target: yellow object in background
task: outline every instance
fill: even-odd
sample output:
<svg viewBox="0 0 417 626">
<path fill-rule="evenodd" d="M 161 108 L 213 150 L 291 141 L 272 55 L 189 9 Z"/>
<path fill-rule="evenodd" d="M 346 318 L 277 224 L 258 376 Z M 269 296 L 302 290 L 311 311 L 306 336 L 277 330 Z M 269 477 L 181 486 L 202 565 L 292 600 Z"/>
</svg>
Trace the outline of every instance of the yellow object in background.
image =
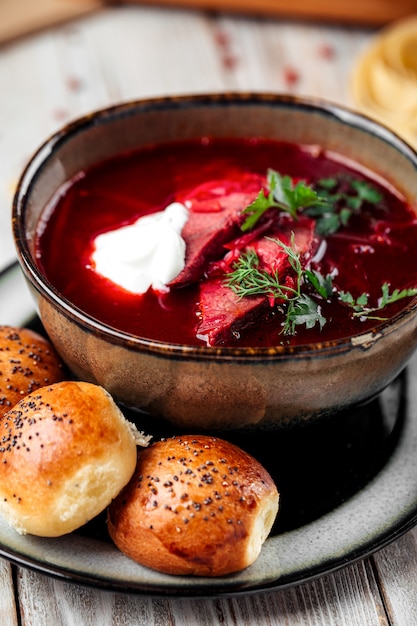
<svg viewBox="0 0 417 626">
<path fill-rule="evenodd" d="M 383 123 L 399 134 L 413 146 L 417 148 L 417 15 L 394 23 L 380 32 L 371 45 L 360 57 L 354 69 L 352 79 L 352 93 L 355 103 L 361 111 Z"/>
</svg>

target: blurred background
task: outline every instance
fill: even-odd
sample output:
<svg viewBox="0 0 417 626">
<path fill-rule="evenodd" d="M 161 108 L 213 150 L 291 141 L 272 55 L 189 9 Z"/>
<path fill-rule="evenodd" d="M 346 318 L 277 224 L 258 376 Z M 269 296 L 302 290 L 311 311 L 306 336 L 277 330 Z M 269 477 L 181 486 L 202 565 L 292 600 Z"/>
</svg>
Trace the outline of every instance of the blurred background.
<svg viewBox="0 0 417 626">
<path fill-rule="evenodd" d="M 361 107 L 360 96 L 352 90 L 352 74 L 377 37 L 399 21 L 413 19 L 416 8 L 415 0 L 235 0 L 162 0 L 156 2 L 107 2 L 103 0 L 0 0 L 0 233 L 0 268 L 15 259 L 10 226 L 10 209 L 16 183 L 29 157 L 48 136 L 72 119 L 123 100 L 164 95 L 229 91 L 255 91 L 284 92 L 300 96 L 323 98 L 350 106 Z M 414 21 L 414 47 L 411 56 L 417 57 Z M 395 94 L 394 107 L 401 98 Z"/>
</svg>

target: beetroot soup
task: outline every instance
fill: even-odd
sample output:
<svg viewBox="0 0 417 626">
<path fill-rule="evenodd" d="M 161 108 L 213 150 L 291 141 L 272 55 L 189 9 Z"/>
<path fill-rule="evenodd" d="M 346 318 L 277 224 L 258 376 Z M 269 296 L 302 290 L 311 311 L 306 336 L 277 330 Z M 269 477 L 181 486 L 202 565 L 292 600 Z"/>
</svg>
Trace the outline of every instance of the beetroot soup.
<svg viewBox="0 0 417 626">
<path fill-rule="evenodd" d="M 347 337 L 367 330 L 398 312 L 417 292 L 417 271 L 415 259 L 417 224 L 416 214 L 388 183 L 355 165 L 318 148 L 260 140 L 218 140 L 205 139 L 157 146 L 118 156 L 82 172 L 60 191 L 45 211 L 37 228 L 36 255 L 41 271 L 66 298 L 89 315 L 114 328 L 154 340 L 193 345 L 257 346 L 303 344 Z"/>
</svg>

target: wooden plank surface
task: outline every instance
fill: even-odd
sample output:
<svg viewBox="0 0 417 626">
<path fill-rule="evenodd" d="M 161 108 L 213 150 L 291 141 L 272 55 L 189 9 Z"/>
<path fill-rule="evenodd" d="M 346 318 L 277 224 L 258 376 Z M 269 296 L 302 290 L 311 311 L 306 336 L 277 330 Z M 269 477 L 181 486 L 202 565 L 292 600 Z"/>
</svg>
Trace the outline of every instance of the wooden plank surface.
<svg viewBox="0 0 417 626">
<path fill-rule="evenodd" d="M 71 624 L 93 624 L 99 626 L 114 626 L 121 624 L 140 626 L 158 626 L 172 624 L 176 626 L 272 626 L 279 624 L 291 626 L 314 626 L 320 624 L 324 626 L 356 625 L 365 626 L 389 626 L 384 616 L 384 608 L 371 567 L 367 562 L 361 562 L 333 574 L 321 578 L 316 581 L 286 590 L 224 599 L 176 599 L 150 598 L 97 591 L 61 582 L 23 570 L 19 571 L 18 586 L 22 615 L 25 624 L 38 624 L 44 626 L 53 626 Z"/>
<path fill-rule="evenodd" d="M 401 626 L 410 626 L 417 623 L 417 530 L 415 529 L 375 555 L 375 572 L 380 582 L 381 591 L 386 603 L 386 609 L 390 624 Z"/>
<path fill-rule="evenodd" d="M 14 586 L 12 567 L 9 563 L 3 560 L 0 560 L 0 598 L 1 616 L 0 618 L 2 626 L 18 626 L 18 618 L 17 609 L 15 601 Z"/>
<path fill-rule="evenodd" d="M 0 50 L 0 268 L 15 258 L 10 225 L 10 205 L 17 179 L 28 158 L 40 143 L 63 124 L 94 109 L 110 105 L 122 100 L 169 94 L 214 92 L 231 90 L 287 92 L 297 95 L 322 97 L 344 104 L 351 104 L 349 83 L 353 62 L 372 39 L 374 30 L 271 19 L 267 20 L 152 6 L 124 5 L 105 9 L 30 37 L 17 40 Z M 294 588 L 233 598 L 193 600 L 143 597 L 103 591 L 62 582 L 0 560 L 0 601 L 2 626 L 90 626 L 142 625 L 147 626 L 235 626 L 410 626 L 417 623 L 417 533 L 412 531 L 373 557 Z"/>
</svg>

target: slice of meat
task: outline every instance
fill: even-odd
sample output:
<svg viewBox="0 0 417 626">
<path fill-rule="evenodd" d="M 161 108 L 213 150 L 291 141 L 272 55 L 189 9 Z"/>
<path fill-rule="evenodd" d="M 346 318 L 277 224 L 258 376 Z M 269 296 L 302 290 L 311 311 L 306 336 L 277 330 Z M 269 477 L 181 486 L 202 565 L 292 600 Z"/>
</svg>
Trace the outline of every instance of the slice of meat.
<svg viewBox="0 0 417 626">
<path fill-rule="evenodd" d="M 238 333 L 255 322 L 268 307 L 268 300 L 263 296 L 256 296 L 241 298 L 229 287 L 225 285 L 223 277 L 217 277 L 201 283 L 200 292 L 200 320 L 197 330 L 197 338 L 212 346 L 228 341 L 234 333 Z"/>
<path fill-rule="evenodd" d="M 196 333 L 198 338 L 204 341 L 209 345 L 216 345 L 229 342 L 233 335 L 256 323 L 265 312 L 269 305 L 268 295 L 241 297 L 235 294 L 233 290 L 224 283 L 224 274 L 201 282 L 200 287 L 199 313 L 200 319 Z M 294 246 L 295 250 L 299 253 L 303 263 L 309 261 L 317 246 L 317 241 L 314 235 L 314 222 L 307 218 L 301 218 L 298 222 L 288 221 L 279 227 L 274 227 L 267 235 L 261 237 L 247 246 L 244 250 L 253 249 L 257 252 L 260 263 L 260 267 L 270 273 L 278 272 L 281 285 L 292 271 L 286 252 L 274 239 L 278 239 L 286 245 Z"/>
<path fill-rule="evenodd" d="M 184 203 L 190 211 L 188 220 L 182 231 L 182 236 L 186 244 L 186 250 L 185 267 L 175 279 L 170 283 L 169 287 L 179 287 L 199 280 L 204 274 L 210 262 L 223 254 L 223 245 L 234 237 L 238 235 L 240 226 L 244 219 L 242 212 L 256 197 L 266 182 L 265 177 L 255 174 L 245 174 L 236 180 L 210 181 L 177 199 Z"/>
</svg>

